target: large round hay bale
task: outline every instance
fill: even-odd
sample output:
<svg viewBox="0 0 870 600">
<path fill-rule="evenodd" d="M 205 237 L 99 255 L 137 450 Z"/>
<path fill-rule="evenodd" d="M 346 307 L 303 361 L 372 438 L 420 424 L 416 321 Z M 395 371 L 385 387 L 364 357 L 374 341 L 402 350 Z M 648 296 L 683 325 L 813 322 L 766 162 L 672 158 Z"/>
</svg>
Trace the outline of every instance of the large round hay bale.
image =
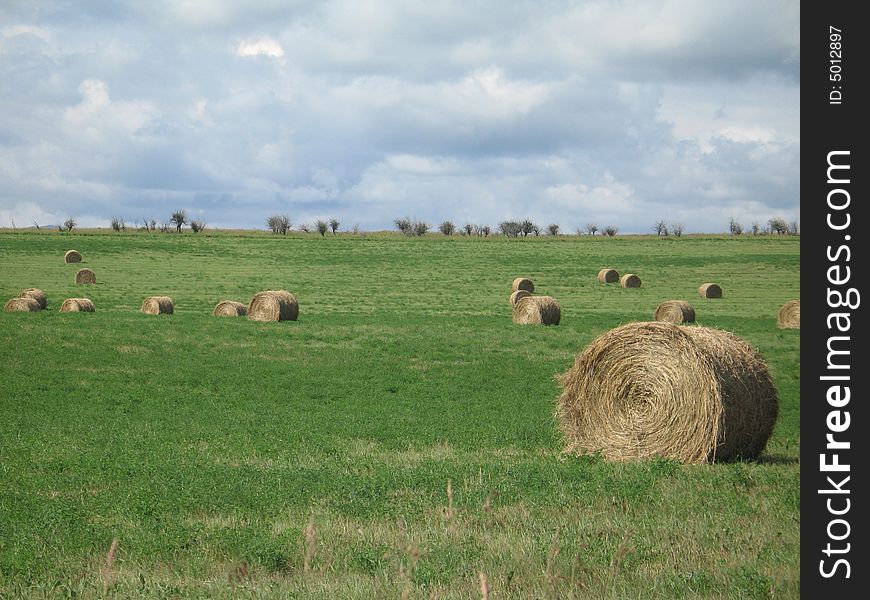
<svg viewBox="0 0 870 600">
<path fill-rule="evenodd" d="M 552 297 L 546 296 L 528 296 L 519 299 L 517 303 L 513 308 L 513 322 L 519 324 L 531 324 L 558 325 L 561 318 L 561 310 L 559 305 Z"/>
<path fill-rule="evenodd" d="M 660 304 L 655 311 L 654 320 L 659 321 L 664 321 L 676 324 L 690 322 L 694 322 L 696 318 L 694 307 L 688 302 L 681 300 L 668 300 Z"/>
<path fill-rule="evenodd" d="M 174 310 L 174 305 L 171 297 L 165 296 L 152 296 L 145 299 L 140 309 L 140 312 L 151 315 L 166 314 L 173 314 Z"/>
<path fill-rule="evenodd" d="M 626 288 L 637 288 L 641 287 L 641 280 L 637 275 L 633 274 L 624 274 L 620 279 L 620 283 L 621 287 Z"/>
<path fill-rule="evenodd" d="M 297 299 L 292 293 L 283 290 L 262 291 L 255 295 L 250 302 L 247 311 L 248 318 L 257 321 L 275 321 L 296 320 L 299 312 L 299 307 Z"/>
<path fill-rule="evenodd" d="M 41 309 L 45 309 L 47 304 L 46 303 L 46 296 L 44 292 L 40 289 L 36 288 L 27 288 L 21 291 L 18 296 L 19 298 L 30 297 L 36 300 L 39 304 Z"/>
<path fill-rule="evenodd" d="M 620 277 L 618 272 L 616 270 L 609 268 L 602 268 L 598 273 L 597 278 L 600 283 L 613 283 L 619 281 Z"/>
<path fill-rule="evenodd" d="M 721 286 L 715 283 L 705 283 L 700 286 L 698 290 L 700 297 L 714 299 L 718 298 L 722 298 L 722 290 Z"/>
<path fill-rule="evenodd" d="M 779 311 L 778 316 L 778 327 L 785 328 L 800 329 L 800 300 L 792 300 L 784 304 Z"/>
<path fill-rule="evenodd" d="M 68 250 L 64 255 L 64 259 L 65 263 L 80 263 L 82 260 L 82 254 L 75 250 Z"/>
<path fill-rule="evenodd" d="M 525 297 L 532 296 L 531 292 L 526 290 L 520 289 L 513 292 L 510 296 L 510 305 L 515 306 L 520 299 Z"/>
<path fill-rule="evenodd" d="M 97 279 L 93 270 L 87 268 L 83 268 L 78 271 L 75 276 L 75 284 L 95 284 Z"/>
<path fill-rule="evenodd" d="M 60 308 L 60 312 L 95 312 L 95 307 L 92 301 L 87 298 L 71 298 L 64 300 Z"/>
<path fill-rule="evenodd" d="M 17 297 L 9 300 L 5 303 L 4 310 L 7 312 L 35 312 L 40 310 L 40 305 L 38 301 L 31 297 Z"/>
<path fill-rule="evenodd" d="M 522 277 L 518 277 L 513 280 L 512 285 L 512 291 L 524 290 L 533 293 L 534 291 L 534 284 L 530 279 Z"/>
<path fill-rule="evenodd" d="M 556 415 L 569 452 L 580 454 L 600 453 L 607 460 L 625 460 L 664 457 L 691 463 L 712 462 L 737 458 L 754 459 L 761 453 L 773 429 L 778 413 L 777 392 L 764 361 L 756 351 L 731 333 L 703 327 L 676 325 L 664 322 L 641 322 L 624 325 L 604 333 L 577 356 L 573 365 L 560 379 L 564 389 L 557 403 Z"/>
<path fill-rule="evenodd" d="M 223 316 L 228 317 L 245 316 L 247 313 L 247 307 L 242 303 L 230 300 L 221 300 L 216 306 L 213 311 L 213 316 Z"/>
</svg>

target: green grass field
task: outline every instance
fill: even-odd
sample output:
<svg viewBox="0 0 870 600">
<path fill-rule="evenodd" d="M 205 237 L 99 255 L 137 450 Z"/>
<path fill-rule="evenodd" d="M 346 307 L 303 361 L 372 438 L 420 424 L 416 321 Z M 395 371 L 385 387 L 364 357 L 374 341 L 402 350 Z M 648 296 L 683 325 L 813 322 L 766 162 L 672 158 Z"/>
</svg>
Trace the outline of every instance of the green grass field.
<svg viewBox="0 0 870 600">
<path fill-rule="evenodd" d="M 799 596 L 799 331 L 776 328 L 777 309 L 799 295 L 799 238 L 647 237 L 528 239 L 315 235 L 66 233 L 0 232 L 0 298 L 4 301 L 26 287 L 41 287 L 48 295 L 49 311 L 0 315 L 0 597 L 341 598 L 481 598 L 481 572 L 494 598 L 790 598 Z M 666 460 L 610 465 L 595 457 L 563 457 L 553 417 L 559 375 L 594 337 L 621 323 L 650 319 L 659 301 L 682 298 L 695 305 L 699 324 L 729 329 L 760 349 L 769 364 L 780 394 L 780 419 L 760 461 L 690 466 Z M 267 324 L 210 316 L 219 299 L 246 301 L 263 289 L 288 289 L 300 298 L 299 321 Z M 514 326 L 507 298 L 517 275 L 532 277 L 538 293 L 553 295 L 563 307 L 558 327 Z M 641 276 L 643 287 L 632 290 L 598 284 L 594 275 L 604 265 Z M 63 252 L 77 248 L 99 279 L 93 287 L 72 284 L 77 265 L 63 264 Z M 146 316 L 136 312 L 146 295 L 170 295 L 177 305 L 174 316 Z M 94 314 L 56 312 L 64 298 L 89 296 L 98 308 Z M 701 300 L 696 287 L 707 280 L 723 285 L 723 300 Z M 119 540 L 116 558 L 106 561 L 112 539 Z"/>
</svg>

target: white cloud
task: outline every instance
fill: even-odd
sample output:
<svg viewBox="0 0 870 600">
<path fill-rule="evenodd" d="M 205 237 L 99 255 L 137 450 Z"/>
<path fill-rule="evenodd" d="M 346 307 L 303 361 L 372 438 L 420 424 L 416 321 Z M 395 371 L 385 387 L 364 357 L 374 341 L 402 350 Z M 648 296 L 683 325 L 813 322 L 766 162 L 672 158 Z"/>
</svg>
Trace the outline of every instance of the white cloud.
<svg viewBox="0 0 870 600">
<path fill-rule="evenodd" d="M 248 40 L 243 40 L 238 43 L 236 52 L 239 57 L 247 57 L 261 55 L 276 58 L 284 57 L 284 50 L 279 42 L 269 37 L 263 37 L 258 39 Z"/>
<path fill-rule="evenodd" d="M 650 219 L 682 220 L 689 230 L 722 230 L 730 213 L 747 221 L 799 213 L 799 4 L 788 0 L 760 4 L 745 0 L 700 7 L 691 0 L 640 0 L 629 3 L 574 2 L 531 5 L 484 0 L 476 3 L 304 1 L 165 0 L 156 11 L 131 2 L 56 4 L 50 12 L 22 2 L 4 10 L 0 51 L 0 210 L 28 212 L 25 200 L 49 214 L 97 214 L 160 218 L 165 210 L 182 206 L 218 225 L 262 226 L 263 215 L 285 211 L 298 221 L 306 215 L 328 215 L 367 227 L 388 228 L 396 216 L 495 224 L 504 218 L 526 216 L 570 230 L 589 221 L 617 226 L 623 231 L 649 231 Z"/>
</svg>

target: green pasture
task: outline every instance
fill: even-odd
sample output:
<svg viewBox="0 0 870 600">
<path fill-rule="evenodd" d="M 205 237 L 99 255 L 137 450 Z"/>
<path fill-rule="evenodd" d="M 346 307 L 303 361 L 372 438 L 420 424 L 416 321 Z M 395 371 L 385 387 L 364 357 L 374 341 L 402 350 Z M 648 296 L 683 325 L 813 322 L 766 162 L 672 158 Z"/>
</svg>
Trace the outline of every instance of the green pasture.
<svg viewBox="0 0 870 600">
<path fill-rule="evenodd" d="M 44 289 L 48 311 L 0 314 L 0 598 L 108 597 L 191 598 L 481 598 L 481 577 L 495 598 L 796 598 L 799 593 L 799 331 L 776 328 L 777 308 L 800 295 L 799 237 L 575 237 L 515 239 L 377 235 L 288 235 L 218 232 L 191 234 L 87 232 L 69 234 L 0 231 L 0 299 L 4 301 L 28 286 Z M 780 418 L 764 455 L 756 462 L 688 466 L 666 460 L 609 465 L 596 457 L 564 457 L 553 417 L 559 375 L 594 337 L 622 323 L 651 319 L 658 302 L 684 298 L 695 306 L 700 324 L 731 330 L 761 350 L 780 392 Z M 288 289 L 300 299 L 299 321 L 267 324 L 210 315 L 222 298 L 247 302 L 256 291 Z M 527 276 L 562 305 L 562 323 L 555 327 L 514 326 L 507 297 L 515 276 Z M 595 273 L 604 266 L 641 276 L 641 289 L 598 284 Z M 149 317 L 136 311 L 147 295 L 171 295 L 176 314 Z M 84 296 L 95 301 L 94 314 L 57 312 L 63 299 Z M 709 280 L 723 285 L 724 299 L 702 300 L 696 288 Z M 72 280 L 79 266 L 95 270 L 97 284 L 77 287 Z M 73 248 L 85 255 L 82 265 L 63 264 L 63 252 Z"/>
</svg>

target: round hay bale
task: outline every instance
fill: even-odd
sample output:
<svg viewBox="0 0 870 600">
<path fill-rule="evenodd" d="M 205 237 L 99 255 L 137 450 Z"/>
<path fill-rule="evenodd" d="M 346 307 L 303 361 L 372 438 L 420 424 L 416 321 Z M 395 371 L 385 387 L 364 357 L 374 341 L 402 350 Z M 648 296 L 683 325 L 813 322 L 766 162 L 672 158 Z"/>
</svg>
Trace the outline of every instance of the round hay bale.
<svg viewBox="0 0 870 600">
<path fill-rule="evenodd" d="M 534 284 L 530 279 L 522 277 L 518 277 L 513 280 L 512 285 L 512 291 L 524 290 L 530 293 L 534 293 Z"/>
<path fill-rule="evenodd" d="M 297 320 L 299 309 L 298 301 L 292 293 L 282 290 L 266 291 L 257 293 L 250 302 L 247 311 L 248 318 L 257 321 L 274 321 Z"/>
<path fill-rule="evenodd" d="M 616 270 L 608 268 L 602 268 L 598 273 L 597 278 L 600 283 L 613 283 L 619 281 L 620 277 L 618 272 Z"/>
<path fill-rule="evenodd" d="M 82 260 L 82 254 L 75 250 L 68 250 L 64 255 L 64 259 L 65 263 L 80 263 Z"/>
<path fill-rule="evenodd" d="M 531 324 L 558 325 L 561 318 L 561 310 L 559 305 L 552 297 L 546 296 L 527 296 L 519 299 L 513 310 L 513 322 L 519 324 Z"/>
<path fill-rule="evenodd" d="M 520 299 L 525 297 L 532 296 L 531 292 L 526 290 L 520 289 L 513 292 L 510 296 L 510 305 L 515 306 Z"/>
<path fill-rule="evenodd" d="M 660 304 L 655 311 L 654 321 L 664 321 L 676 324 L 690 322 L 694 322 L 696 318 L 694 307 L 688 302 L 681 300 L 668 300 Z"/>
<path fill-rule="evenodd" d="M 64 300 L 60 308 L 60 312 L 95 312 L 95 307 L 92 301 L 87 298 L 71 298 Z"/>
<path fill-rule="evenodd" d="M 78 271 L 75 276 L 75 284 L 95 284 L 97 279 L 93 270 L 87 268 L 83 268 Z"/>
<path fill-rule="evenodd" d="M 700 286 L 698 290 L 700 297 L 705 298 L 714 299 L 718 298 L 722 298 L 722 290 L 721 286 L 715 283 L 705 283 Z"/>
<path fill-rule="evenodd" d="M 213 311 L 213 316 L 221 316 L 228 317 L 245 316 L 247 313 L 247 307 L 242 303 L 230 300 L 221 300 L 216 306 Z"/>
<path fill-rule="evenodd" d="M 140 309 L 140 312 L 151 315 L 166 314 L 173 314 L 174 310 L 174 305 L 172 299 L 167 296 L 152 296 L 145 299 Z"/>
<path fill-rule="evenodd" d="M 791 300 L 783 305 L 779 311 L 778 316 L 778 327 L 783 328 L 800 329 L 800 300 Z"/>
<path fill-rule="evenodd" d="M 633 274 L 624 274 L 620 279 L 620 283 L 621 287 L 626 288 L 637 288 L 641 287 L 641 280 L 637 275 Z"/>
<path fill-rule="evenodd" d="M 41 310 L 46 308 L 46 296 L 44 292 L 40 289 L 36 288 L 25 288 L 18 296 L 19 298 L 30 297 L 35 299 L 39 304 Z"/>
<path fill-rule="evenodd" d="M 31 297 L 17 297 L 9 300 L 5 303 L 4 310 L 7 312 L 35 312 L 40 310 L 40 305 L 38 301 Z"/>
<path fill-rule="evenodd" d="M 763 451 L 779 413 L 777 392 L 764 361 L 756 351 L 731 333 L 703 327 L 676 325 L 664 322 L 640 322 L 624 325 L 604 333 L 577 356 L 573 365 L 560 379 L 564 389 L 557 403 L 556 415 L 569 452 L 580 454 L 600 453 L 605 459 L 615 461 L 661 457 L 692 463 L 712 462 L 739 458 L 754 459 Z"/>
</svg>

